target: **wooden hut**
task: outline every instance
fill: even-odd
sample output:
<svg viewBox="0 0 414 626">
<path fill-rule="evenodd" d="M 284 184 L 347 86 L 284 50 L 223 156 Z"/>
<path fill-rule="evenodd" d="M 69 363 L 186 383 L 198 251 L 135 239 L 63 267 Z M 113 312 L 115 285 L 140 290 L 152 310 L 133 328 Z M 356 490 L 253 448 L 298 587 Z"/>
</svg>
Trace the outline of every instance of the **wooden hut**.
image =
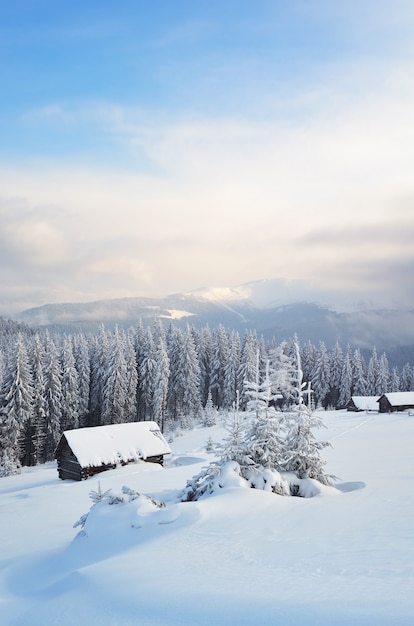
<svg viewBox="0 0 414 626">
<path fill-rule="evenodd" d="M 146 422 L 137 422 L 68 430 L 63 433 L 55 452 L 57 462 L 59 478 L 63 479 L 82 480 L 100 472 L 133 462 L 141 461 L 154 462 L 163 464 L 164 455 L 172 453 L 156 422 L 148 421 Z"/>
<path fill-rule="evenodd" d="M 379 412 L 387 412 L 404 411 L 410 409 L 414 409 L 414 392 L 391 392 L 381 395 L 378 400 L 379 406 Z"/>
</svg>

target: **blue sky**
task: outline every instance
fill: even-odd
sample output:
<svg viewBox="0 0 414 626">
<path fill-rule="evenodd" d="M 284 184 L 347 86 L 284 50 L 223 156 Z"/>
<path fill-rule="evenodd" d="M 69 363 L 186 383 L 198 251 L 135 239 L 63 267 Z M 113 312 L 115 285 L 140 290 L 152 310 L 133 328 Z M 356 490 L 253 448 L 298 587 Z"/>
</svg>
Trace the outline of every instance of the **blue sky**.
<svg viewBox="0 0 414 626">
<path fill-rule="evenodd" d="M 411 278 L 414 262 L 411 243 L 414 235 L 414 119 L 414 6 L 410 0 L 382 1 L 204 1 L 18 1 L 0 5 L 0 315 L 44 303 L 142 295 L 160 295 L 207 286 L 230 286 L 261 278 L 304 279 L 319 293 L 333 292 L 341 300 L 413 306 Z"/>
</svg>

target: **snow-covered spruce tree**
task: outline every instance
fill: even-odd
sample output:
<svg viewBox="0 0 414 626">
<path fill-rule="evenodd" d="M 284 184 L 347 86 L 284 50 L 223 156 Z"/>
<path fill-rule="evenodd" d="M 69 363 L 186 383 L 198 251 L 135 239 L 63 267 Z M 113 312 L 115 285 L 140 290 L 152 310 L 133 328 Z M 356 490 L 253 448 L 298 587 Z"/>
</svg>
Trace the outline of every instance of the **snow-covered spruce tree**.
<svg viewBox="0 0 414 626">
<path fill-rule="evenodd" d="M 349 345 L 344 358 L 340 384 L 340 392 L 338 402 L 338 406 L 341 408 L 345 407 L 348 402 L 351 398 L 352 394 L 352 366 L 351 351 Z"/>
<path fill-rule="evenodd" d="M 335 477 L 325 473 L 324 468 L 326 462 L 321 455 L 321 450 L 330 445 L 329 442 L 318 440 L 314 434 L 314 430 L 323 427 L 323 422 L 310 408 L 311 387 L 302 382 L 303 374 L 300 365 L 299 347 L 297 347 L 298 355 L 298 379 L 299 401 L 296 409 L 291 415 L 290 425 L 285 443 L 288 456 L 284 466 L 285 471 L 294 473 L 300 479 L 312 478 L 325 485 L 331 485 Z M 300 493 L 300 488 L 293 488 L 293 494 Z M 304 395 L 307 395 L 307 406 L 304 401 Z"/>
<path fill-rule="evenodd" d="M 153 418 L 159 425 L 162 432 L 164 432 L 167 406 L 170 371 L 170 364 L 166 344 L 165 335 L 160 333 L 158 340 L 158 344 L 155 355 L 154 391 L 153 400 Z"/>
<path fill-rule="evenodd" d="M 337 408 L 338 404 L 339 397 L 340 391 L 340 384 L 344 358 L 342 349 L 338 341 L 337 341 L 331 355 L 330 364 L 331 362 L 330 375 L 330 379 L 329 383 L 330 391 L 329 390 L 330 395 L 331 403 L 334 408 Z M 305 380 L 309 380 L 309 378 L 305 378 Z"/>
<path fill-rule="evenodd" d="M 211 392 L 209 392 L 208 396 L 207 401 L 203 410 L 203 425 L 209 427 L 214 426 L 217 422 L 217 409 L 214 407 L 212 399 Z"/>
<path fill-rule="evenodd" d="M 211 365 L 212 343 L 212 334 L 209 327 L 207 326 L 200 330 L 198 348 L 198 357 L 200 372 L 200 394 L 202 405 L 205 406 L 210 392 L 211 374 Z"/>
<path fill-rule="evenodd" d="M 1 393 L 3 382 L 4 373 L 5 365 L 5 357 L 4 350 L 0 345 L 0 393 Z"/>
<path fill-rule="evenodd" d="M 153 413 L 154 384 L 156 365 L 156 348 L 151 328 L 148 327 L 144 336 L 144 340 L 142 348 L 142 356 L 139 375 L 140 393 L 140 399 L 145 409 L 142 409 L 142 414 L 144 419 L 153 419 Z"/>
<path fill-rule="evenodd" d="M 182 373 L 183 379 L 186 383 L 183 396 L 182 407 L 184 414 L 193 418 L 199 418 L 201 414 L 200 387 L 200 370 L 195 346 L 194 339 L 189 326 L 188 325 L 184 336 L 184 358 L 182 362 L 183 368 Z"/>
<path fill-rule="evenodd" d="M 225 409 L 229 409 L 233 406 L 236 397 L 238 377 L 238 370 L 240 362 L 241 351 L 241 347 L 239 334 L 235 331 L 232 331 L 228 338 L 228 355 L 227 360 L 224 366 L 223 400 L 223 406 Z"/>
<path fill-rule="evenodd" d="M 210 391 L 212 395 L 213 402 L 216 406 L 220 407 L 224 406 L 224 395 L 225 373 L 226 366 L 228 365 L 230 353 L 230 345 L 228 333 L 221 324 L 214 331 L 212 337 L 212 350 L 210 375 L 211 379 L 210 384 Z M 234 399 L 231 400 L 230 406 Z"/>
<path fill-rule="evenodd" d="M 124 420 L 128 422 L 137 421 L 137 396 L 138 374 L 136 364 L 136 356 L 132 338 L 130 334 L 126 339 L 125 349 L 126 371 L 126 394 L 124 410 Z"/>
<path fill-rule="evenodd" d="M 257 336 L 255 331 L 246 331 L 243 342 L 240 363 L 238 371 L 238 383 L 237 388 L 240 395 L 240 409 L 244 410 L 246 407 L 248 399 L 246 383 L 250 381 L 256 381 L 257 363 L 257 353 L 259 346 Z"/>
<path fill-rule="evenodd" d="M 238 394 L 236 394 L 236 400 L 231 411 L 224 420 L 224 427 L 228 434 L 221 443 L 216 446 L 216 450 L 218 455 L 220 464 L 226 463 L 230 461 L 234 461 L 239 465 L 242 476 L 245 472 L 245 470 L 251 468 L 253 462 L 247 450 L 246 441 L 249 420 L 245 413 L 241 415 L 239 409 L 239 403 Z"/>
<path fill-rule="evenodd" d="M 55 450 L 61 436 L 62 406 L 62 373 L 58 350 L 53 340 L 46 331 L 45 344 L 45 381 L 46 403 L 46 422 L 45 461 L 49 461 L 53 460 Z"/>
<path fill-rule="evenodd" d="M 251 460 L 251 471 L 248 477 L 252 483 L 257 479 L 261 480 L 260 476 L 263 469 L 270 469 L 279 470 L 286 456 L 283 433 L 284 423 L 284 414 L 275 410 L 274 402 L 280 395 L 273 390 L 272 377 L 269 362 L 267 360 L 265 373 L 263 378 L 260 382 L 257 374 L 255 382 L 246 382 L 247 392 L 251 398 L 247 403 L 247 409 L 252 417 L 245 440 L 246 450 Z M 257 372 L 259 371 L 259 356 L 257 356 Z"/>
<path fill-rule="evenodd" d="M 34 391 L 33 400 L 32 437 L 32 457 L 29 464 L 45 463 L 45 446 L 47 434 L 47 411 L 46 392 L 44 368 L 45 360 L 44 347 L 38 334 L 36 334 L 33 344 L 31 368 L 32 366 Z"/>
<path fill-rule="evenodd" d="M 0 475 L 7 475 L 18 472 L 25 455 L 25 426 L 29 424 L 33 417 L 33 379 L 28 357 L 27 350 L 23 336 L 19 332 L 14 349 L 10 352 L 3 383 L 3 387 L 0 400 Z"/>
<path fill-rule="evenodd" d="M 79 404 L 78 408 L 79 414 L 79 427 L 85 427 L 89 426 L 89 402 L 90 388 L 91 370 L 89 350 L 88 344 L 83 334 L 80 334 L 74 337 L 74 347 L 75 365 L 78 373 L 79 381 L 79 395 L 78 400 Z"/>
<path fill-rule="evenodd" d="M 367 381 L 367 389 L 368 395 L 372 396 L 377 395 L 379 396 L 382 392 L 381 388 L 379 384 L 380 372 L 380 366 L 376 348 L 374 347 L 368 364 Z"/>
<path fill-rule="evenodd" d="M 409 391 L 413 390 L 414 378 L 414 374 L 413 369 L 408 362 L 403 366 L 401 373 L 400 380 L 400 391 Z"/>
<path fill-rule="evenodd" d="M 312 373 L 314 369 L 316 361 L 316 357 L 317 351 L 315 346 L 309 340 L 303 347 L 300 354 L 301 360 L 301 369 L 303 373 L 303 380 L 307 381 L 311 380 Z M 298 337 L 295 335 L 291 343 L 291 355 L 294 360 L 296 367 L 297 372 L 296 353 L 296 345 L 300 345 Z"/>
<path fill-rule="evenodd" d="M 321 406 L 326 409 L 329 403 L 329 399 L 328 395 L 329 391 L 330 375 L 330 362 L 329 355 L 324 342 L 320 341 L 318 350 L 316 354 L 316 359 L 311 379 L 314 392 L 315 404 Z"/>
<path fill-rule="evenodd" d="M 359 396 L 363 396 L 367 395 L 366 367 L 365 362 L 360 352 L 359 348 L 355 349 L 352 364 L 352 385 L 353 395 Z"/>
<path fill-rule="evenodd" d="M 103 324 L 100 327 L 98 335 L 91 338 L 89 350 L 90 354 L 90 394 L 88 426 L 97 426 L 103 424 L 102 417 L 103 395 L 106 378 L 108 353 L 110 341 L 110 337 Z"/>
<path fill-rule="evenodd" d="M 61 427 L 62 431 L 70 429 L 75 429 L 79 427 L 79 375 L 75 365 L 75 358 L 73 352 L 72 340 L 66 336 L 63 341 L 63 346 L 61 358 L 62 368 L 62 406 Z"/>
<path fill-rule="evenodd" d="M 103 387 L 102 421 L 104 425 L 115 424 L 119 424 L 125 422 L 125 409 L 127 389 L 127 366 L 124 352 L 125 340 L 125 335 L 116 327 L 109 346 L 107 361 L 107 369 Z"/>
<path fill-rule="evenodd" d="M 398 392 L 400 389 L 400 383 L 401 385 L 399 371 L 397 367 L 393 367 L 392 370 L 390 380 L 390 391 L 393 392 Z"/>
<path fill-rule="evenodd" d="M 390 391 L 390 376 L 389 365 L 387 357 L 385 351 L 381 356 L 379 362 L 379 374 L 378 387 L 380 390 L 379 394 L 386 393 Z"/>
<path fill-rule="evenodd" d="M 295 398 L 296 371 L 291 358 L 287 353 L 288 345 L 285 341 L 281 345 L 272 344 L 268 351 L 269 355 L 269 361 L 272 389 L 275 394 L 274 400 L 276 404 L 280 403 L 284 406 L 289 406 Z"/>
</svg>

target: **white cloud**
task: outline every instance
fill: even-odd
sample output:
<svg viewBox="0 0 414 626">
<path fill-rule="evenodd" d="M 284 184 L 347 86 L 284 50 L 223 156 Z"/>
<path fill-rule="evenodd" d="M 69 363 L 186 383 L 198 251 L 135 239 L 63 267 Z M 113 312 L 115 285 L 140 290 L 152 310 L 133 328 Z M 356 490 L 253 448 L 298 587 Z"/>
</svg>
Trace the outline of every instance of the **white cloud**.
<svg viewBox="0 0 414 626">
<path fill-rule="evenodd" d="M 361 293 L 371 290 L 377 295 L 407 291 L 404 276 L 397 280 L 391 271 L 411 264 L 409 240 L 414 231 L 413 199 L 414 87 L 412 54 L 396 59 L 362 58 L 326 64 L 318 80 L 302 85 L 292 84 L 286 92 L 278 90 L 257 94 L 257 107 L 254 116 L 240 106 L 240 115 L 221 117 L 188 111 L 177 115 L 103 102 L 72 106 L 51 104 L 27 114 L 32 123 L 66 122 L 104 137 L 129 157 L 128 168 L 109 161 L 105 168 L 51 162 L 0 168 L 0 192 L 4 199 L 0 214 L 2 249 L 0 274 L 5 291 L 16 283 L 27 302 L 27 293 L 38 281 L 38 298 L 92 299 L 146 293 L 167 293 L 208 285 L 234 285 L 265 276 L 283 276 L 290 279 L 307 279 Z M 403 233 L 394 227 L 396 222 L 404 228 Z"/>
</svg>

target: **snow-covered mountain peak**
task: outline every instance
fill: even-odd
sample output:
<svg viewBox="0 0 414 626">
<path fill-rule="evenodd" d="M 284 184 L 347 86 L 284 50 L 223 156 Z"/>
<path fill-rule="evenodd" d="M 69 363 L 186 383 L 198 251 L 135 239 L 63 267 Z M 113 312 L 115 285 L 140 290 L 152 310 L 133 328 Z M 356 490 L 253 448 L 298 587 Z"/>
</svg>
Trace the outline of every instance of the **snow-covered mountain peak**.
<svg viewBox="0 0 414 626">
<path fill-rule="evenodd" d="M 188 292 L 183 295 L 194 297 L 212 302 L 230 302 L 240 300 L 245 300 L 247 296 L 243 293 L 239 292 L 238 288 L 220 287 L 211 287 L 207 288 L 201 288 Z"/>
<path fill-rule="evenodd" d="M 303 281 L 296 280 L 292 281 L 281 278 L 275 279 L 264 279 L 245 283 L 235 287 L 212 287 L 193 290 L 184 295 L 198 298 L 212 302 L 221 303 L 240 302 L 245 301 L 259 309 L 267 309 L 295 302 L 308 300 L 311 294 L 309 286 Z"/>
</svg>

